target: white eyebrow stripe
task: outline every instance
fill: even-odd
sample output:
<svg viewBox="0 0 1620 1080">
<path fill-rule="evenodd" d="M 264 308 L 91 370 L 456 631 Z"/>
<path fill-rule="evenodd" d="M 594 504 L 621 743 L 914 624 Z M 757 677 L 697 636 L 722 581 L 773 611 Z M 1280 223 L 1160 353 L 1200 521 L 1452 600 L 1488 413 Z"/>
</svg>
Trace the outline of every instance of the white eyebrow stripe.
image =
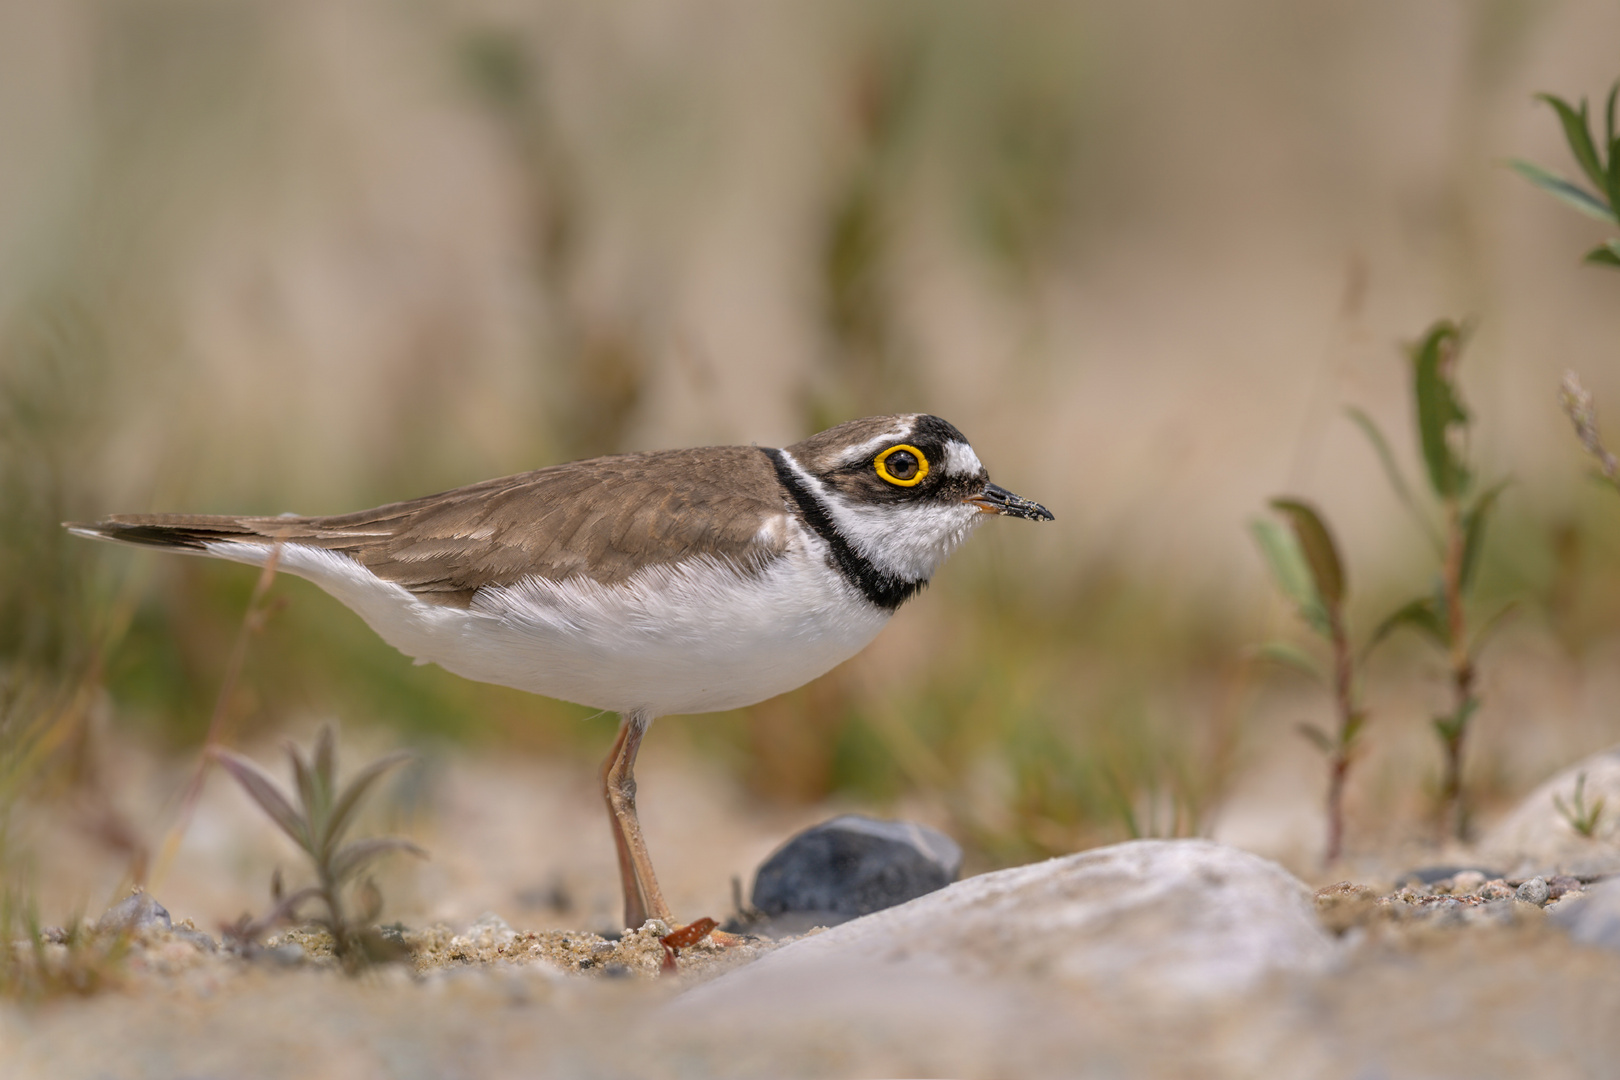
<svg viewBox="0 0 1620 1080">
<path fill-rule="evenodd" d="M 960 476 L 976 476 L 983 472 L 982 464 L 970 446 L 964 442 L 952 441 L 946 444 L 944 470 L 948 474 Z"/>
<path fill-rule="evenodd" d="M 879 450 L 902 441 L 910 436 L 910 426 L 907 425 L 878 436 L 850 449 L 840 461 L 844 464 L 855 464 L 863 462 Z"/>
</svg>

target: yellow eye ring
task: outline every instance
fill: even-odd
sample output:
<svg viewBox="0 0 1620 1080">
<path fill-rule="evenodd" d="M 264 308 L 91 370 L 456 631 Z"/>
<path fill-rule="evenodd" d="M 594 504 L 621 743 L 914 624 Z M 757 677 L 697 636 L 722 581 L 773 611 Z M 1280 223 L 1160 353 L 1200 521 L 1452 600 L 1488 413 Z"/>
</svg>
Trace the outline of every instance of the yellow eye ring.
<svg viewBox="0 0 1620 1080">
<path fill-rule="evenodd" d="M 898 444 L 885 450 L 874 459 L 874 467 L 879 476 L 888 483 L 904 487 L 912 487 L 921 483 L 928 474 L 930 468 L 928 460 L 922 451 L 916 447 L 906 444 Z M 903 479 L 893 474 L 887 467 L 887 461 L 891 456 L 902 452 L 907 453 L 915 458 L 917 469 L 914 475 Z"/>
</svg>

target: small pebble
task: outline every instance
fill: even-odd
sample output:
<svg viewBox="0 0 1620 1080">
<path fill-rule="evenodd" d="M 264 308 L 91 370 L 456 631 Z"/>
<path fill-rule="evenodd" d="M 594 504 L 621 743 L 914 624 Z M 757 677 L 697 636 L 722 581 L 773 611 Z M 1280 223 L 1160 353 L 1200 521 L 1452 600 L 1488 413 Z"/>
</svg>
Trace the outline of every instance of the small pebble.
<svg viewBox="0 0 1620 1080">
<path fill-rule="evenodd" d="M 1481 888 L 1486 882 L 1486 876 L 1478 870 L 1466 870 L 1453 875 L 1450 892 L 1454 895 L 1465 895 L 1478 893 Z"/>
<path fill-rule="evenodd" d="M 1479 890 L 1480 897 L 1487 901 L 1493 901 L 1510 900 L 1515 898 L 1516 892 L 1501 879 L 1495 879 L 1484 884 Z"/>
<path fill-rule="evenodd" d="M 1550 898 L 1555 900 L 1568 893 L 1582 890 L 1582 884 L 1578 878 L 1568 875 L 1556 875 L 1546 879 Z"/>
<path fill-rule="evenodd" d="M 149 895 L 143 892 L 137 892 L 107 910 L 96 923 L 97 932 L 107 933 L 121 930 L 136 931 L 155 926 L 165 929 L 172 929 L 172 921 L 169 912 Z"/>
<path fill-rule="evenodd" d="M 962 859 L 961 849 L 953 840 L 936 830 L 905 821 L 882 821 L 855 815 L 844 815 L 803 831 L 785 842 L 757 871 L 751 899 L 752 907 L 772 917 L 795 912 L 831 916 L 826 924 L 895 906 L 946 886 L 958 878 Z"/>
<path fill-rule="evenodd" d="M 1539 907 L 1547 902 L 1549 895 L 1549 890 L 1547 882 L 1538 876 L 1524 882 L 1518 887 L 1516 898 L 1521 901 L 1535 905 Z"/>
</svg>

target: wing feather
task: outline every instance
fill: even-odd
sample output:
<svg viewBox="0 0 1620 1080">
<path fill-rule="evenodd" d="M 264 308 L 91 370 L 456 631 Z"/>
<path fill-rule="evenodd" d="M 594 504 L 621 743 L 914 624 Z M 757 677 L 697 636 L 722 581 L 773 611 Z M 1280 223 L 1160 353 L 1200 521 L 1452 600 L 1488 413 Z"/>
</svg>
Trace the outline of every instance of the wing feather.
<svg viewBox="0 0 1620 1080">
<path fill-rule="evenodd" d="M 260 517 L 208 515 L 117 515 L 100 522 L 69 526 L 79 532 L 121 541 L 201 551 L 207 544 L 279 538 L 348 554 L 379 576 L 435 601 L 466 605 L 479 588 L 512 584 L 531 575 L 555 581 L 579 577 L 610 585 L 622 583 L 645 565 L 674 564 L 701 555 L 728 561 L 747 571 L 757 570 L 786 550 L 783 530 L 762 530 L 763 525 L 790 512 L 768 457 L 755 447 L 719 447 L 615 456 L 560 465 L 354 513 L 325 517 Z"/>
</svg>

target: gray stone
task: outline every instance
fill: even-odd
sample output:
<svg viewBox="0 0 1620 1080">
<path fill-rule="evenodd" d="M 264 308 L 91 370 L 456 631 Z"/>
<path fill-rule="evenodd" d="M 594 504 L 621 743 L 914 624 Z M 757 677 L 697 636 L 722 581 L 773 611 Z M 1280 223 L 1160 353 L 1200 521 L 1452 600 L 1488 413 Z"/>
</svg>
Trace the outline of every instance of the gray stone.
<svg viewBox="0 0 1620 1080">
<path fill-rule="evenodd" d="M 186 941 L 202 951 L 207 952 L 217 952 L 219 947 L 215 939 L 205 932 L 184 925 L 173 925 L 170 932 L 178 939 Z"/>
<path fill-rule="evenodd" d="M 1612 879 L 1594 886 L 1578 894 L 1571 894 L 1550 909 L 1548 919 L 1551 923 L 1564 929 L 1578 942 L 1620 951 L 1620 879 Z"/>
<path fill-rule="evenodd" d="M 796 942 L 686 994 L 673 1008 L 731 1017 L 734 1024 L 773 1024 L 806 1008 L 826 1017 L 829 1010 L 860 1024 L 880 1023 L 895 1010 L 946 1009 L 949 1016 L 1015 1015 L 1027 1005 L 1050 1011 L 1054 1001 L 1138 1000 L 1154 1004 L 1191 998 L 1210 1000 L 1252 989 L 1273 973 L 1323 970 L 1339 954 L 1314 915 L 1309 888 L 1274 863 L 1243 851 L 1201 840 L 1133 842 L 974 877 L 892 909 L 866 916 Z"/>
<path fill-rule="evenodd" d="M 1539 906 L 1546 903 L 1549 897 L 1549 890 L 1546 881 L 1539 877 L 1534 877 L 1520 884 L 1516 893 L 1516 898 L 1521 901 Z"/>
<path fill-rule="evenodd" d="M 772 854 L 758 870 L 752 894 L 752 906 L 776 920 L 788 915 L 830 924 L 889 908 L 932 892 L 953 882 L 961 869 L 961 850 L 953 840 L 936 830 L 909 822 L 883 821 L 846 814 L 799 833 Z"/>
<path fill-rule="evenodd" d="M 101 933 L 124 931 L 137 931 L 151 927 L 159 927 L 166 930 L 172 928 L 172 922 L 169 912 L 146 893 L 137 891 L 107 910 L 96 923 L 96 930 Z"/>
</svg>

